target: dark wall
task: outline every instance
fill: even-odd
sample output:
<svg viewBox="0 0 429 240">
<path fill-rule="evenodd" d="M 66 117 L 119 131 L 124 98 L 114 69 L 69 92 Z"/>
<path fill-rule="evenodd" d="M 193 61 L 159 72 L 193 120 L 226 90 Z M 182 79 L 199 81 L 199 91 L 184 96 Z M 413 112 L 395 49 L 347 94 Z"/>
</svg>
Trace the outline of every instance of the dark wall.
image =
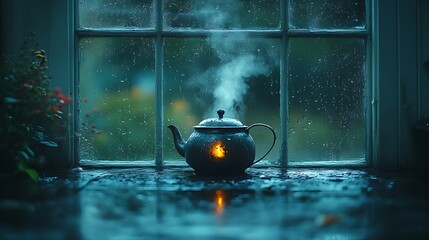
<svg viewBox="0 0 429 240">
<path fill-rule="evenodd" d="M 71 12 L 73 0 L 0 0 L 0 34 L 1 38 L 0 45 L 0 53 L 3 54 L 16 56 L 23 43 L 28 37 L 30 32 L 34 32 L 37 45 L 37 49 L 44 49 L 48 58 L 48 74 L 51 78 L 51 88 L 60 87 L 64 93 L 69 94 L 73 99 L 73 83 L 74 79 L 73 36 L 70 32 L 73 28 L 73 20 Z M 75 163 L 74 152 L 70 149 L 66 149 L 64 155 L 58 163 L 68 165 Z M 70 122 L 69 133 L 70 137 L 73 132 L 72 122 Z M 68 112 L 73 112 L 73 105 L 70 103 Z"/>
<path fill-rule="evenodd" d="M 8 54 L 15 53 L 20 48 L 22 43 L 27 37 L 30 31 L 36 33 L 36 39 L 42 48 L 49 48 L 49 33 L 51 24 L 50 17 L 50 0 L 39 0 L 35 1 L 27 0 L 0 0 L 1 4 L 1 48 L 2 52 Z"/>
<path fill-rule="evenodd" d="M 23 41 L 27 39 L 30 32 L 34 32 L 36 41 L 40 48 L 45 50 L 48 58 L 49 72 L 53 82 L 63 88 L 68 88 L 70 81 L 68 71 L 72 72 L 71 67 L 71 63 L 72 59 L 70 55 L 73 51 L 70 36 L 68 32 L 71 26 L 72 18 L 70 18 L 70 1 L 64 0 L 0 0 L 0 21 L 1 19 L 0 32 L 1 39 L 0 46 L 0 52 L 3 54 L 16 54 L 22 45 Z"/>
</svg>

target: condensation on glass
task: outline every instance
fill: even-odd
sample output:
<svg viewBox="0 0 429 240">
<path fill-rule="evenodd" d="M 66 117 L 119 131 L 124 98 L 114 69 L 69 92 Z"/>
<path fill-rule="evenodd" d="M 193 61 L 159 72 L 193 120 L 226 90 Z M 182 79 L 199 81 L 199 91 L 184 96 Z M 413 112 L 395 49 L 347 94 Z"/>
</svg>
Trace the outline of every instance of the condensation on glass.
<svg viewBox="0 0 429 240">
<path fill-rule="evenodd" d="M 164 20 L 166 29 L 252 29 L 280 29 L 280 0 L 256 0 L 236 1 L 214 0 L 206 1 L 184 0 L 166 0 L 164 6 Z"/>
<path fill-rule="evenodd" d="M 94 160 L 154 160 L 155 88 L 155 81 L 154 40 L 147 38 L 103 38 L 82 38 L 79 43 L 80 51 L 79 81 L 80 91 L 80 110 L 79 114 L 80 124 L 80 158 Z"/>
<path fill-rule="evenodd" d="M 154 29 L 155 23 L 155 0 L 79 0 L 79 27 L 92 29 L 95 28 L 102 28 L 137 29 Z"/>
<path fill-rule="evenodd" d="M 304 1 L 300 0 L 290 0 L 288 12 L 289 12 L 289 28 L 294 29 L 365 29 L 365 4 L 366 0 L 308 0 Z"/>
<path fill-rule="evenodd" d="M 367 71 L 366 73 L 365 39 L 325 38 L 290 38 L 289 57 L 289 131 L 288 144 L 290 161 L 306 161 L 363 159 L 365 155 L 365 94 Z"/>
<path fill-rule="evenodd" d="M 279 68 L 280 52 L 280 39 L 250 38 L 244 34 L 226 35 L 213 35 L 208 38 L 182 38 L 178 39 L 170 38 L 165 40 L 164 69 L 164 101 L 165 125 L 174 124 L 178 126 L 186 139 L 193 131 L 193 126 L 197 125 L 202 119 L 217 117 L 216 109 L 221 108 L 226 110 L 225 117 L 238 119 L 247 125 L 257 122 L 267 123 L 279 131 L 280 127 L 279 110 L 280 112 L 279 87 L 280 72 Z M 262 129 L 256 129 L 251 132 L 257 147 L 256 151 L 262 155 L 270 146 L 272 139 L 271 133 Z M 183 159 L 176 152 L 170 130 L 164 132 L 165 159 Z M 279 160 L 278 144 L 275 148 L 266 159 Z"/>
</svg>

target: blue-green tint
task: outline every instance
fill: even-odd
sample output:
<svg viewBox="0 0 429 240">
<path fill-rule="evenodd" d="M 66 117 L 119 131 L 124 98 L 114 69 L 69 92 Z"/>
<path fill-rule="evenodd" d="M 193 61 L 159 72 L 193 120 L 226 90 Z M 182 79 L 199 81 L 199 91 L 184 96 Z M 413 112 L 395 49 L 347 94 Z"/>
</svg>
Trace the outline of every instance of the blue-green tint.
<svg viewBox="0 0 429 240">
<path fill-rule="evenodd" d="M 216 112 L 217 108 L 225 108 L 225 118 L 237 118 L 247 125 L 257 122 L 267 123 L 276 129 L 280 129 L 279 116 L 280 104 L 279 81 L 280 39 L 249 38 L 244 35 L 239 35 L 213 35 L 206 39 L 197 38 L 177 39 L 165 39 L 164 68 L 164 99 L 165 125 L 173 124 L 177 125 L 186 139 L 193 132 L 193 126 L 206 118 L 212 118 L 217 116 Z M 270 132 L 264 129 L 253 128 L 250 133 L 256 142 L 256 156 L 261 156 L 272 145 L 272 136 Z M 164 148 L 166 160 L 173 159 L 182 159 L 175 151 L 171 132 L 166 128 L 164 138 Z M 267 157 L 268 160 L 278 160 L 278 143 Z"/>
<path fill-rule="evenodd" d="M 84 38 L 79 41 L 80 55 L 79 77 L 80 103 L 80 129 L 79 133 L 80 139 L 79 151 L 80 159 L 103 160 L 154 160 L 155 96 L 155 83 L 154 40 L 145 38 L 105 38 Z"/>
<path fill-rule="evenodd" d="M 144 28 L 146 29 L 151 28 L 153 29 L 155 25 L 155 20 L 154 0 L 79 0 L 79 27 L 92 29 L 99 28 Z"/>
<path fill-rule="evenodd" d="M 164 6 L 165 28 L 170 29 L 256 29 L 280 29 L 280 0 L 237 0 L 233 1 L 217 0 L 206 1 L 194 0 L 166 0 Z"/>
<path fill-rule="evenodd" d="M 329 38 L 290 38 L 289 57 L 289 130 L 288 145 L 290 161 L 316 161 L 357 159 L 365 157 L 365 93 L 367 73 L 365 67 L 365 40 L 361 39 Z"/>
<path fill-rule="evenodd" d="M 365 4 L 366 0 L 291 0 L 289 4 L 289 28 L 296 29 L 361 29 L 365 28 L 365 11 L 366 7 Z"/>
</svg>

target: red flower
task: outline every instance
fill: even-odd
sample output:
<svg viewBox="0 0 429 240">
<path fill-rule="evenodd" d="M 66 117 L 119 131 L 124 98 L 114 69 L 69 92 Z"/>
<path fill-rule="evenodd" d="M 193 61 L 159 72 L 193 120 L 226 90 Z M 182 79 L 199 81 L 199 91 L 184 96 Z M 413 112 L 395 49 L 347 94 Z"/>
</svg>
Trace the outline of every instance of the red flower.
<svg viewBox="0 0 429 240">
<path fill-rule="evenodd" d="M 72 99 L 62 93 L 61 89 L 58 87 L 57 86 L 54 90 L 54 91 L 57 96 L 59 100 L 66 104 L 68 104 L 72 102 Z"/>
<path fill-rule="evenodd" d="M 66 104 L 68 104 L 72 102 L 72 99 L 65 95 L 61 93 L 59 95 L 58 93 L 58 98 L 61 100 Z"/>
<path fill-rule="evenodd" d="M 61 89 L 58 87 L 57 86 L 54 90 L 54 91 L 57 95 L 61 95 L 62 93 Z"/>
</svg>

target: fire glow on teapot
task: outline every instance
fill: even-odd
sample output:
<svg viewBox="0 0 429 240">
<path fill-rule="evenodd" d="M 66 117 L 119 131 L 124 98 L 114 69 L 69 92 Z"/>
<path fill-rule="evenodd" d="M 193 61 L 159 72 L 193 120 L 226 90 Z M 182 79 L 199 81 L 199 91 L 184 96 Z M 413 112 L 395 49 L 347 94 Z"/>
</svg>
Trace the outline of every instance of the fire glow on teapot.
<svg viewBox="0 0 429 240">
<path fill-rule="evenodd" d="M 249 126 L 245 126 L 239 121 L 235 119 L 223 118 L 225 111 L 221 109 L 217 110 L 218 118 L 212 118 L 201 121 L 197 126 L 194 126 L 194 131 L 186 142 L 175 125 L 168 126 L 172 132 L 174 140 L 175 147 L 178 153 L 185 158 L 187 163 L 194 169 L 197 174 L 212 175 L 230 175 L 243 174 L 245 169 L 262 160 L 273 148 L 276 140 L 276 135 L 274 129 L 266 124 L 260 123 L 256 123 Z M 255 161 L 255 143 L 249 133 L 250 129 L 257 126 L 269 129 L 273 135 L 273 141 L 271 146 L 263 156 Z"/>
<path fill-rule="evenodd" d="M 219 141 L 217 141 L 213 143 L 210 149 L 210 154 L 214 157 L 220 159 L 224 158 L 227 151 L 226 150 L 224 145 Z"/>
</svg>

